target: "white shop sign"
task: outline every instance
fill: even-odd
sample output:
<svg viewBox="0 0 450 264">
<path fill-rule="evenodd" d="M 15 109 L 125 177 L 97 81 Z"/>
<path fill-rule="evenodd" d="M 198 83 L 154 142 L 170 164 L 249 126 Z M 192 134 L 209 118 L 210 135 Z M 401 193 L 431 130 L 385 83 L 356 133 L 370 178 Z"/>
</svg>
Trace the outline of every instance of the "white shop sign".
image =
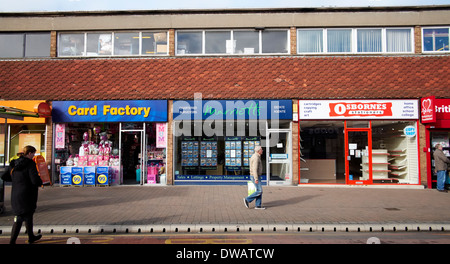
<svg viewBox="0 0 450 264">
<path fill-rule="evenodd" d="M 418 100 L 299 100 L 299 120 L 318 119 L 399 119 L 403 120 L 408 119 L 418 119 L 419 109 Z"/>
</svg>

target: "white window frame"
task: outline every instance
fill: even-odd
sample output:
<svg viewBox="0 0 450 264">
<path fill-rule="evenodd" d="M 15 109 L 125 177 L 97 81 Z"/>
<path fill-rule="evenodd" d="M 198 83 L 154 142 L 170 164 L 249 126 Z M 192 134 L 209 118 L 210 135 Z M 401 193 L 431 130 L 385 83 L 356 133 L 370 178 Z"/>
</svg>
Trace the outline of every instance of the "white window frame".
<svg viewBox="0 0 450 264">
<path fill-rule="evenodd" d="M 414 44 L 414 28 L 410 27 L 389 27 L 385 28 L 375 27 L 369 27 L 367 28 L 297 28 L 297 54 L 307 55 L 328 54 L 334 55 L 357 54 L 413 54 L 415 49 Z M 358 52 L 357 41 L 357 29 L 381 29 L 382 45 L 382 52 Z M 389 29 L 409 29 L 411 32 L 410 36 L 411 50 L 406 52 L 387 52 L 387 43 L 386 30 Z M 334 30 L 351 30 L 351 52 L 328 52 L 327 29 Z M 300 52 L 298 43 L 299 39 L 299 31 L 306 31 L 309 30 L 322 30 L 322 42 L 323 52 Z"/>
<path fill-rule="evenodd" d="M 425 47 L 424 42 L 424 30 L 429 29 L 443 29 L 441 28 L 448 29 L 449 31 L 449 46 L 450 44 L 450 26 L 428 26 L 426 27 L 422 27 L 421 30 L 421 37 L 422 53 L 429 54 L 435 54 L 450 53 L 450 48 L 446 51 L 425 51 L 424 48 Z"/>
<path fill-rule="evenodd" d="M 61 42 L 60 40 L 61 34 L 84 34 L 84 47 L 82 55 L 78 55 L 70 56 L 64 55 L 62 56 L 58 53 L 57 57 L 63 58 L 84 57 L 132 57 L 143 56 L 147 57 L 164 56 L 169 56 L 169 47 L 165 54 L 142 54 L 142 33 L 166 33 L 167 39 L 167 45 L 169 45 L 170 38 L 169 31 L 164 30 L 133 31 L 127 30 L 129 31 L 103 31 L 81 32 L 58 32 L 58 45 L 57 49 L 59 52 L 59 46 Z M 139 37 L 139 54 L 121 55 L 115 55 L 115 49 L 114 45 L 115 39 L 115 33 L 138 33 Z M 112 50 L 110 55 L 87 55 L 87 34 L 100 34 L 102 33 L 107 34 L 111 34 L 112 38 Z"/>
<path fill-rule="evenodd" d="M 176 29 L 175 36 L 175 55 L 178 56 L 239 56 L 260 55 L 290 55 L 290 31 L 287 29 L 283 29 L 279 28 L 258 30 L 252 29 L 247 29 L 244 28 L 240 29 L 210 29 L 206 30 L 202 29 L 177 30 Z M 234 32 L 246 31 L 251 30 L 259 31 L 259 40 L 258 38 L 259 46 L 259 53 L 248 54 L 240 53 L 236 53 L 234 49 L 232 53 L 221 53 L 219 54 L 215 53 L 211 54 L 206 52 L 206 37 L 205 39 L 206 32 L 211 31 L 217 32 L 220 31 L 226 32 L 230 32 L 230 36 L 232 43 L 234 40 Z M 263 31 L 281 31 L 286 32 L 287 36 L 286 45 L 286 53 L 262 53 L 262 35 Z M 178 35 L 179 31 L 180 33 L 187 32 L 202 32 L 202 44 L 201 42 L 202 48 L 201 47 L 202 53 L 198 53 L 194 54 L 190 53 L 186 54 L 182 54 L 178 53 Z"/>
</svg>

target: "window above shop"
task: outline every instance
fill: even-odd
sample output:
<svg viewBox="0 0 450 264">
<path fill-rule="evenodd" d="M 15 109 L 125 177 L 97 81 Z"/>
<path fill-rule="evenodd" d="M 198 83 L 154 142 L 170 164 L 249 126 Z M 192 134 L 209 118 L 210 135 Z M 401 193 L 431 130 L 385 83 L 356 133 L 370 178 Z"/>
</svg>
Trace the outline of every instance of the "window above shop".
<svg viewBox="0 0 450 264">
<path fill-rule="evenodd" d="M 42 57 L 50 57 L 50 41 L 51 37 L 49 32 L 44 32 L 42 33 L 0 33 L 0 58 L 19 58 Z"/>
<path fill-rule="evenodd" d="M 168 55 L 168 31 L 162 31 L 156 32 L 150 31 L 152 32 L 86 32 L 64 33 L 59 33 L 58 50 L 58 57 L 89 56 L 141 56 L 164 55 Z"/>
<path fill-rule="evenodd" d="M 364 53 L 413 53 L 413 28 L 327 28 L 323 29 L 297 29 L 297 52 L 300 54 L 315 54 L 322 53 L 341 54 Z"/>
<path fill-rule="evenodd" d="M 422 47 L 424 53 L 431 52 L 450 52 L 449 45 L 449 35 L 450 27 L 434 27 L 432 28 L 422 28 Z"/>
<path fill-rule="evenodd" d="M 260 29 L 260 30 L 249 29 L 247 30 L 181 30 L 176 32 L 176 55 L 182 56 L 185 55 L 243 55 L 266 54 L 288 54 L 289 37 L 288 30 L 275 29 L 267 30 Z"/>
</svg>

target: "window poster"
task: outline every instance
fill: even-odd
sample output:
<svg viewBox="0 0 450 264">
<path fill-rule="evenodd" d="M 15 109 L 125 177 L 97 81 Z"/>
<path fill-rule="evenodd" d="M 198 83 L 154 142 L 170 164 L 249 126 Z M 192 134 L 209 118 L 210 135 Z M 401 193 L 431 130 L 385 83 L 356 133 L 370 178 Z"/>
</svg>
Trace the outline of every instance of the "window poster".
<svg viewBox="0 0 450 264">
<path fill-rule="evenodd" d="M 199 143 L 196 137 L 184 137 L 182 141 L 181 140 L 182 160 L 182 166 L 186 169 L 196 169 L 199 165 Z"/>
<path fill-rule="evenodd" d="M 242 138 L 240 137 L 226 137 L 225 144 L 225 165 L 227 170 L 241 170 L 242 162 Z"/>
<path fill-rule="evenodd" d="M 24 147 L 29 145 L 35 147 L 37 151 L 37 153 L 40 153 L 41 145 L 41 134 L 37 133 L 32 133 L 28 134 L 20 134 L 19 137 L 19 150 L 22 150 Z"/>
<path fill-rule="evenodd" d="M 202 169 L 210 169 L 208 170 L 215 169 L 217 166 L 217 156 L 218 152 L 217 147 L 217 140 L 214 138 L 202 138 L 201 142 L 200 143 L 200 165 Z"/>
</svg>

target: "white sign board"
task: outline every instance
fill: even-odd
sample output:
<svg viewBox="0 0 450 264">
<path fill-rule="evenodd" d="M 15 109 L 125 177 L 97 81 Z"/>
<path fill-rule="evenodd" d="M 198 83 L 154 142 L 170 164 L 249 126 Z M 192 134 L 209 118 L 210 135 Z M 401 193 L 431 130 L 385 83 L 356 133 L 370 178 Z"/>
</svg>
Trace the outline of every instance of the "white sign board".
<svg viewBox="0 0 450 264">
<path fill-rule="evenodd" d="M 418 100 L 299 100 L 299 120 L 318 119 L 398 119 L 402 120 L 409 119 L 419 119 L 419 111 Z"/>
</svg>

